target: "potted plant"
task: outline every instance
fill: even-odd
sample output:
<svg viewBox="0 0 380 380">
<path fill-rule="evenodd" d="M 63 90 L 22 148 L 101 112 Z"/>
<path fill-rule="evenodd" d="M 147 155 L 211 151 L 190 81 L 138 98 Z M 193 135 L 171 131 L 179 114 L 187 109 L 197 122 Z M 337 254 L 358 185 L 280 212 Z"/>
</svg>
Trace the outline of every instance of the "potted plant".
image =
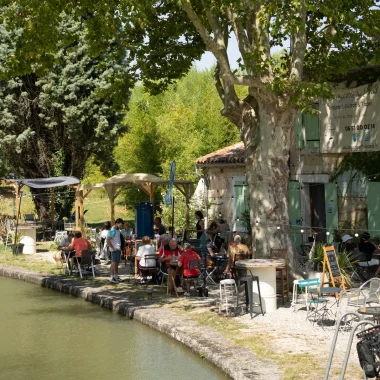
<svg viewBox="0 0 380 380">
<path fill-rule="evenodd" d="M 322 281 L 323 264 L 324 260 L 324 244 L 322 243 L 317 243 L 315 246 L 314 257 L 309 260 L 313 263 L 311 270 L 308 273 L 308 277 L 311 278 L 319 278 L 321 283 L 321 286 L 323 286 Z M 324 280 L 324 282 L 328 281 L 329 277 L 328 273 L 325 273 Z"/>
<path fill-rule="evenodd" d="M 21 233 L 22 232 L 18 232 L 14 234 L 14 243 L 12 246 L 12 251 L 13 255 L 22 254 L 23 252 L 24 244 L 20 242 L 23 236 Z"/>
</svg>

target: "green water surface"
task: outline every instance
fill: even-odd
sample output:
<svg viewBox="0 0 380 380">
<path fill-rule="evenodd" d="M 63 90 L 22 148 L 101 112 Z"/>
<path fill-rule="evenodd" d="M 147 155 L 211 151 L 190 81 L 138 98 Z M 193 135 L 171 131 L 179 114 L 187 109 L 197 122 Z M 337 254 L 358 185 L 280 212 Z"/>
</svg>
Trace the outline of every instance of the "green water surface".
<svg viewBox="0 0 380 380">
<path fill-rule="evenodd" d="M 11 279 L 0 277 L 0 380 L 69 380 L 73 379 L 84 380 L 133 380 L 158 379 L 167 380 L 208 379 L 227 379 L 221 372 L 184 346 L 143 325 L 79 299 L 34 285 Z"/>
</svg>

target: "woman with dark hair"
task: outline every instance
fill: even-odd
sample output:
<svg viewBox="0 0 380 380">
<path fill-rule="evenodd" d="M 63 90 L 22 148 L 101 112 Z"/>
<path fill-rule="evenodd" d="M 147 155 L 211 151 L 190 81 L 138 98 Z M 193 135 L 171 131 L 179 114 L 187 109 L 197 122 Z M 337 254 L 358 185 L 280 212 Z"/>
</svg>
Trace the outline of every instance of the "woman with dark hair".
<svg viewBox="0 0 380 380">
<path fill-rule="evenodd" d="M 197 239 L 200 239 L 205 230 L 204 229 L 204 217 L 202 212 L 200 211 L 196 211 L 195 213 L 195 217 L 197 220 L 196 226 L 197 234 Z"/>
<path fill-rule="evenodd" d="M 364 254 L 366 258 L 366 263 L 364 264 L 360 262 L 359 263 L 360 266 L 378 266 L 375 272 L 374 276 L 377 277 L 380 273 L 380 262 L 379 260 L 372 257 L 374 253 L 379 253 L 379 249 L 370 241 L 370 234 L 367 232 L 363 232 L 365 233 L 362 233 L 359 245 L 359 249 L 360 253 Z"/>
</svg>

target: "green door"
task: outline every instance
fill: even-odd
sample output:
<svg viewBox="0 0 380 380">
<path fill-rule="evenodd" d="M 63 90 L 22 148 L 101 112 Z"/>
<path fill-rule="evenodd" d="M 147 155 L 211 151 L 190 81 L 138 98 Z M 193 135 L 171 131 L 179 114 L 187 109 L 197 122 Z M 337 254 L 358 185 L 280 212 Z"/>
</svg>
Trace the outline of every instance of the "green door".
<svg viewBox="0 0 380 380">
<path fill-rule="evenodd" d="M 327 242 L 333 242 L 333 236 L 334 230 L 338 230 L 338 206 L 337 187 L 335 183 L 324 183 L 325 193 L 325 198 L 326 220 L 326 230 L 331 234 L 326 236 Z"/>
<path fill-rule="evenodd" d="M 376 182 L 368 182 L 367 204 L 368 212 L 368 232 L 373 236 L 380 236 L 380 183 Z"/>
<path fill-rule="evenodd" d="M 291 237 L 293 242 L 297 250 L 300 251 L 302 242 L 302 235 L 299 233 L 295 233 L 300 231 L 302 224 L 301 206 L 300 187 L 300 183 L 297 181 L 290 181 L 288 186 L 289 196 L 289 220 L 292 232 L 296 232 L 291 235 Z"/>
</svg>

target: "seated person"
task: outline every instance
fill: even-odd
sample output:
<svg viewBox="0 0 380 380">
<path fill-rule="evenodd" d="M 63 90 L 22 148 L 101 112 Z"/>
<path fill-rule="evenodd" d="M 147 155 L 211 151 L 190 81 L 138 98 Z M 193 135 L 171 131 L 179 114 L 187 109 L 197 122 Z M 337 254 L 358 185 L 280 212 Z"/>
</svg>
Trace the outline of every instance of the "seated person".
<svg viewBox="0 0 380 380">
<path fill-rule="evenodd" d="M 132 234 L 133 234 L 133 230 L 130 226 L 128 222 L 124 222 L 124 226 L 123 229 L 120 230 L 120 232 L 124 238 L 125 240 L 130 239 Z"/>
<path fill-rule="evenodd" d="M 189 266 L 191 260 L 200 259 L 200 257 L 196 252 L 192 251 L 192 247 L 189 243 L 185 243 L 183 247 L 184 247 L 184 251 L 181 256 L 179 260 L 178 265 L 179 268 L 183 267 L 183 277 L 186 279 L 197 278 L 199 275 L 199 271 L 198 267 L 190 269 Z M 187 294 L 185 292 L 185 295 L 189 294 L 190 286 L 190 282 L 186 282 Z"/>
<path fill-rule="evenodd" d="M 339 243 L 338 250 L 339 253 L 344 252 L 358 252 L 357 245 L 352 242 L 352 238 L 353 239 L 350 235 L 344 235 L 342 238 L 342 242 Z"/>
<path fill-rule="evenodd" d="M 378 267 L 374 275 L 375 277 L 379 275 L 380 273 L 380 261 L 377 259 L 373 259 L 372 257 L 373 253 L 379 253 L 380 251 L 370 240 L 370 235 L 368 232 L 364 232 L 361 237 L 361 239 L 359 245 L 359 251 L 365 255 L 366 262 L 364 264 L 362 261 L 358 263 L 361 266 L 373 266 L 377 265 Z"/>
<path fill-rule="evenodd" d="M 162 234 L 161 236 L 160 234 L 159 248 L 160 246 L 159 253 L 160 257 L 164 251 L 165 250 L 169 250 L 170 248 L 168 244 L 169 242 L 169 236 L 166 234 Z"/>
<path fill-rule="evenodd" d="M 91 251 L 92 249 L 91 243 L 86 239 L 82 237 L 82 233 L 80 232 L 75 232 L 75 237 L 69 247 L 70 250 L 75 250 L 75 256 L 78 260 L 79 264 L 80 262 L 81 255 L 83 250 L 87 250 Z M 75 260 L 72 264 L 76 265 Z"/>
<path fill-rule="evenodd" d="M 239 235 L 235 235 L 234 238 L 234 243 L 229 245 L 228 250 L 228 263 L 226 268 L 224 272 L 224 274 L 228 274 L 231 270 L 236 260 L 235 261 L 237 254 L 239 259 L 248 259 L 250 255 L 250 251 L 247 245 L 246 245 L 241 242 L 241 236 Z"/>
<path fill-rule="evenodd" d="M 181 254 L 181 252 L 178 246 L 177 241 L 175 238 L 171 238 L 169 242 L 168 247 L 170 249 L 164 249 L 162 253 L 159 258 L 159 262 L 164 263 L 166 264 L 161 266 L 161 270 L 166 273 L 168 272 L 168 269 L 170 261 L 173 257 L 179 258 Z"/>
<path fill-rule="evenodd" d="M 71 258 L 75 255 L 75 251 L 69 248 L 74 237 L 74 235 L 72 232 L 68 232 L 67 236 L 61 241 L 57 249 L 62 251 L 61 255 L 62 259 L 65 259 L 64 255 L 65 256 Z M 70 261 L 69 263 L 69 269 L 70 267 Z"/>
<path fill-rule="evenodd" d="M 141 278 L 145 276 L 144 275 L 148 269 L 151 269 L 156 267 L 156 259 L 145 259 L 145 256 L 150 255 L 155 255 L 155 249 L 152 245 L 151 240 L 148 236 L 144 236 L 142 239 L 141 246 L 140 246 L 136 255 L 136 260 L 138 260 L 138 265 Z"/>
</svg>

